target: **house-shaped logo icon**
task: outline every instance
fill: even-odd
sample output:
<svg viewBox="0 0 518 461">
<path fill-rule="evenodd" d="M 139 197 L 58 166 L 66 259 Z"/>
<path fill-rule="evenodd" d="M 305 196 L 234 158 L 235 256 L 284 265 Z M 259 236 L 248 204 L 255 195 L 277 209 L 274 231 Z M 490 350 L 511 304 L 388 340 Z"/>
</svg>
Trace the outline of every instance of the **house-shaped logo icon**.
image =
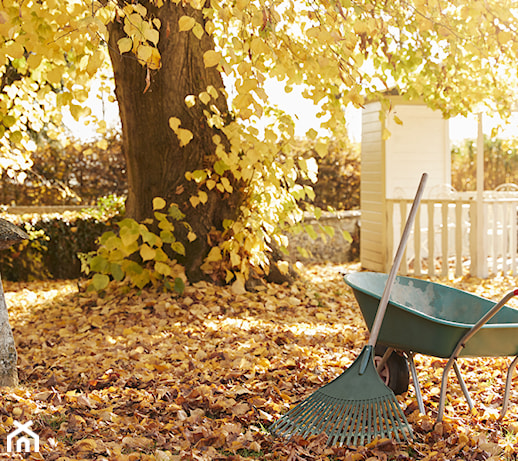
<svg viewBox="0 0 518 461">
<path fill-rule="evenodd" d="M 18 428 L 7 435 L 7 452 L 24 452 L 28 453 L 32 451 L 35 452 L 39 452 L 39 436 L 28 428 L 33 424 L 33 421 L 29 421 L 24 424 L 14 420 L 14 425 Z M 13 440 L 16 439 L 15 448 L 13 451 Z"/>
</svg>

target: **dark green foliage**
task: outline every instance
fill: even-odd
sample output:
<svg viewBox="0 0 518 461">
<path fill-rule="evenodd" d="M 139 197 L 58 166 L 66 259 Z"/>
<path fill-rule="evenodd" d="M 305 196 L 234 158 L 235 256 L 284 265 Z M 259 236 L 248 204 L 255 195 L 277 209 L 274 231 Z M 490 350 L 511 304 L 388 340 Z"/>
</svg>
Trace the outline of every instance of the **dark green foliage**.
<svg viewBox="0 0 518 461">
<path fill-rule="evenodd" d="M 57 279 L 78 278 L 81 273 L 81 264 L 76 254 L 95 250 L 97 246 L 95 242 L 98 237 L 111 228 L 109 221 L 104 221 L 91 217 L 78 217 L 75 219 L 67 219 L 61 216 L 53 218 L 45 217 L 36 224 L 35 228 L 43 230 L 48 239 L 44 239 L 42 245 L 46 249 L 43 253 L 43 262 L 53 278 Z"/>
<path fill-rule="evenodd" d="M 121 218 L 113 213 L 113 208 L 106 208 L 104 214 L 100 214 L 98 209 L 92 212 L 87 211 L 80 213 L 67 212 L 63 214 L 41 215 L 25 215 L 21 216 L 9 215 L 6 219 L 18 225 L 29 234 L 30 239 L 0 252 L 0 271 L 4 279 L 14 281 L 28 281 L 38 279 L 67 279 L 78 278 L 81 274 L 81 263 L 78 257 L 78 253 L 86 253 L 97 249 L 96 239 L 105 232 L 116 227 L 114 223 Z"/>
</svg>

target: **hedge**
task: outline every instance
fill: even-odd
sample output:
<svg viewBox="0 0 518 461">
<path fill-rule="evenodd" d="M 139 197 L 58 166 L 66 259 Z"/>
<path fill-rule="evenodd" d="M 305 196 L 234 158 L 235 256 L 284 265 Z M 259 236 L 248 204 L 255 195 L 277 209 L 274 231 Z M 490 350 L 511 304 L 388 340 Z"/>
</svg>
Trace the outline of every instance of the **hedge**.
<svg viewBox="0 0 518 461">
<path fill-rule="evenodd" d="M 2 215 L 2 217 L 24 229 L 30 236 L 30 240 L 22 242 L 0 253 L 0 273 L 5 280 L 16 281 L 24 281 L 54 279 L 73 279 L 81 276 L 81 263 L 77 253 L 85 253 L 97 249 L 96 240 L 104 231 L 115 229 L 115 222 L 119 219 L 116 215 L 106 216 L 96 216 L 91 212 L 86 211 L 81 213 L 73 212 L 66 212 L 62 214 L 30 215 Z"/>
</svg>

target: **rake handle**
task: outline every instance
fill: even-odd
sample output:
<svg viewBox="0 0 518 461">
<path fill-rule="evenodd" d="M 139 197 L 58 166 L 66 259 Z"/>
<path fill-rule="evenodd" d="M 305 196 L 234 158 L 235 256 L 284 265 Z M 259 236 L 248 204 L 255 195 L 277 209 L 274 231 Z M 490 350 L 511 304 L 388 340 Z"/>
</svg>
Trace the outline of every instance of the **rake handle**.
<svg viewBox="0 0 518 461">
<path fill-rule="evenodd" d="M 382 295 L 372 327 L 368 345 L 374 347 L 376 343 L 384 316 L 388 303 L 393 284 L 395 280 L 401 261 L 420 203 L 428 177 L 428 173 L 423 173 L 406 223 L 404 228 L 398 248 Z"/>
</svg>

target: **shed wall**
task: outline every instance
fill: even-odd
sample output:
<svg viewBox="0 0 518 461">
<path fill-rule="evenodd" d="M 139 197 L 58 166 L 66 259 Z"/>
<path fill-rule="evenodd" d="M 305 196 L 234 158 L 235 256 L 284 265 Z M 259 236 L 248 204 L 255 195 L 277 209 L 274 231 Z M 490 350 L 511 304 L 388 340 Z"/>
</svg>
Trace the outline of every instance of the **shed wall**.
<svg viewBox="0 0 518 461">
<path fill-rule="evenodd" d="M 435 193 L 440 193 L 441 186 L 451 183 L 451 167 L 449 147 L 449 134 L 448 121 L 442 118 L 442 114 L 425 106 L 417 105 L 398 105 L 394 107 L 393 113 L 404 123 L 401 125 L 397 124 L 392 116 L 387 117 L 386 126 L 392 135 L 385 142 L 386 180 L 386 198 L 413 198 L 423 172 L 427 172 L 429 176 L 425 198 Z"/>
<path fill-rule="evenodd" d="M 451 168 L 448 121 L 442 118 L 442 114 L 429 108 L 422 104 L 411 103 L 395 96 L 390 114 L 386 117 L 380 116 L 382 108 L 380 103 L 375 102 L 367 104 L 362 114 L 361 195 L 361 205 L 360 258 L 363 269 L 385 272 L 390 269 L 395 248 L 388 248 L 387 237 L 389 233 L 386 198 L 413 198 L 423 172 L 429 175 L 425 197 L 436 197 L 445 190 L 444 186 L 451 183 Z M 401 225 L 400 218 L 396 221 L 391 217 L 391 232 L 399 234 Z M 388 139 L 382 139 L 386 128 L 392 133 Z M 395 123 L 394 114 L 401 120 L 403 124 Z"/>
<path fill-rule="evenodd" d="M 362 212 L 360 236 L 360 258 L 362 266 L 366 269 L 374 271 L 383 271 L 385 264 L 385 254 L 383 242 L 385 241 L 385 214 L 384 209 L 385 199 L 383 191 L 385 190 L 385 169 L 384 156 L 385 148 L 382 138 L 383 124 L 380 118 L 381 105 L 377 103 L 372 103 L 367 105 L 362 114 L 362 135 L 361 158 L 362 169 L 361 180 L 361 208 Z"/>
</svg>

